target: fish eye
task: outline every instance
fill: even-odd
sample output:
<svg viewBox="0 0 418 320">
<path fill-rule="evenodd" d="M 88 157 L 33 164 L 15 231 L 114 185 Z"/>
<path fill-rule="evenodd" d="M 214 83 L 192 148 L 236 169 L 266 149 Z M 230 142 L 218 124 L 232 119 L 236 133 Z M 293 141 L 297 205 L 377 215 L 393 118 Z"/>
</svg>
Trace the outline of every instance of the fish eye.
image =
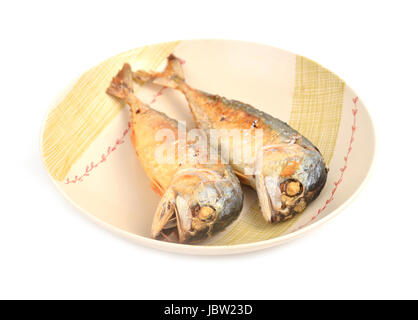
<svg viewBox="0 0 418 320">
<path fill-rule="evenodd" d="M 281 192 L 286 194 L 287 196 L 291 197 L 295 197 L 301 194 L 303 190 L 303 186 L 302 183 L 295 179 L 288 179 L 280 185 Z"/>
<path fill-rule="evenodd" d="M 209 206 L 203 206 L 205 207 L 201 207 L 198 213 L 199 218 L 204 221 L 208 221 L 213 220 L 213 219 L 215 215 L 215 210 L 213 207 Z"/>
<path fill-rule="evenodd" d="M 200 206 L 198 203 L 191 208 L 192 217 L 196 219 L 196 218 L 202 221 L 212 221 L 215 216 L 216 210 L 211 206 Z"/>
</svg>

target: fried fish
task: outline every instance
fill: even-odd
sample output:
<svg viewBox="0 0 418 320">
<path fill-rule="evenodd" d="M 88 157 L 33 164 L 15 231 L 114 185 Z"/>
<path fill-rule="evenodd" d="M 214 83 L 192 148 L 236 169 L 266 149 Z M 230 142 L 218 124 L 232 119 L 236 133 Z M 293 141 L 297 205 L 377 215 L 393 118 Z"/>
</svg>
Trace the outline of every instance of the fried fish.
<svg viewBox="0 0 418 320">
<path fill-rule="evenodd" d="M 210 164 L 199 163 L 199 161 L 180 161 L 178 155 L 172 162 L 162 161 L 156 155 L 157 149 L 164 143 L 173 146 L 179 145 L 178 122 L 155 110 L 143 102 L 134 94 L 132 73 L 130 65 L 125 64 L 122 69 L 112 81 L 106 92 L 129 105 L 131 113 L 131 139 L 137 155 L 146 173 L 151 181 L 152 187 L 162 198 L 155 213 L 152 226 L 151 235 L 154 238 L 185 243 L 192 243 L 205 239 L 222 230 L 237 218 L 242 209 L 243 203 L 243 195 L 239 181 L 230 166 L 221 162 Z M 203 151 L 199 145 L 186 141 L 187 152 L 196 155 Z M 165 141 L 160 141 L 156 138 L 161 130 L 168 130 L 173 133 L 174 138 L 170 140 L 166 137 Z"/>
</svg>

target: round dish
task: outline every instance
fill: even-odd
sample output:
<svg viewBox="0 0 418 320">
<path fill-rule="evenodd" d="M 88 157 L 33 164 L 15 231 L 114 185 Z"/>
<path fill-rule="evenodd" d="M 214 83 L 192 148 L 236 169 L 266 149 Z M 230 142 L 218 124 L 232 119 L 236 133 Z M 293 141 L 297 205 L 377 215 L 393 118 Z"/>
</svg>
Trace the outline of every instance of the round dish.
<svg viewBox="0 0 418 320">
<path fill-rule="evenodd" d="M 375 153 L 375 135 L 372 121 L 367 110 L 354 91 L 337 76 L 318 64 L 304 57 L 269 46 L 238 41 L 222 40 L 187 40 L 148 46 L 122 53 L 105 61 L 86 72 L 63 92 L 49 111 L 43 125 L 41 137 L 41 155 L 49 176 L 60 191 L 74 206 L 108 228 L 144 245 L 173 252 L 197 254 L 229 254 L 258 250 L 282 243 L 302 234 L 328 220 L 340 212 L 359 192 L 369 176 Z M 313 142 L 320 150 L 329 167 L 328 180 L 320 195 L 303 213 L 288 221 L 274 225 L 267 224 L 261 217 L 255 192 L 244 187 L 244 208 L 238 220 L 221 233 L 197 245 L 176 244 L 150 239 L 149 234 L 153 215 L 159 199 L 149 186 L 149 181 L 137 159 L 129 137 L 129 111 L 107 95 L 105 91 L 112 78 L 126 61 L 135 69 L 159 70 L 165 66 L 165 58 L 171 53 L 183 59 L 185 76 L 189 84 L 196 88 L 250 104 L 288 123 Z M 176 119 L 184 121 L 192 128 L 193 123 L 185 100 L 179 93 L 152 85 L 146 85 L 139 88 L 137 95 L 157 109 Z"/>
</svg>

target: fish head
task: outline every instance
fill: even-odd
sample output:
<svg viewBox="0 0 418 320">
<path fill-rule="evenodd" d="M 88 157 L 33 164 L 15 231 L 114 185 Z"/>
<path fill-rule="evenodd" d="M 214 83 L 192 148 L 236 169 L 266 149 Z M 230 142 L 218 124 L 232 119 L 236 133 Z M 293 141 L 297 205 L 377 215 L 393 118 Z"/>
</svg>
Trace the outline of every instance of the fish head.
<svg viewBox="0 0 418 320">
<path fill-rule="evenodd" d="M 222 172 L 203 169 L 191 168 L 182 171 L 180 175 L 176 175 L 160 202 L 154 217 L 151 234 L 153 238 L 162 239 L 174 242 L 185 243 L 191 243 L 203 240 L 222 230 L 233 221 L 237 218 L 242 209 L 243 203 L 243 194 L 238 180 L 230 168 Z"/>
<path fill-rule="evenodd" d="M 325 184 L 327 175 L 327 170 L 322 156 L 319 151 L 313 148 L 296 144 L 285 144 L 268 147 L 263 150 L 263 156 L 259 163 L 259 172 L 255 175 L 256 187 L 262 212 L 265 219 L 270 222 L 280 222 L 291 218 L 298 213 L 304 211 L 307 205 L 317 197 Z"/>
</svg>

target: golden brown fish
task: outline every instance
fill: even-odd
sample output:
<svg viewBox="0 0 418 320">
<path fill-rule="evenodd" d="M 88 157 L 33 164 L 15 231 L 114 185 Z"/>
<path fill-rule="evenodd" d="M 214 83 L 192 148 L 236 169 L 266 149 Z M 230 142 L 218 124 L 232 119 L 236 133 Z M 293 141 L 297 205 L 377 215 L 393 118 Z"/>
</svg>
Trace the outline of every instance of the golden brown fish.
<svg viewBox="0 0 418 320">
<path fill-rule="evenodd" d="M 190 87 L 185 81 L 180 60 L 172 55 L 168 59 L 165 71 L 158 73 L 149 73 L 142 71 L 135 72 L 134 79 L 143 82 L 150 81 L 154 83 L 173 88 L 182 92 L 187 100 L 197 126 L 210 134 L 213 129 L 226 129 L 230 130 L 239 129 L 261 129 L 263 133 L 261 146 L 251 152 L 251 157 L 245 161 L 231 164 L 241 181 L 256 189 L 264 218 L 269 222 L 278 222 L 286 220 L 303 211 L 309 203 L 317 197 L 325 184 L 327 176 L 327 169 L 322 156 L 318 149 L 307 139 L 284 122 L 247 104 L 204 92 Z M 253 169 L 258 166 L 257 174 L 245 174 L 251 165 Z M 231 142 L 220 139 L 219 145 L 221 149 Z M 261 162 L 254 160 L 262 158 Z"/>
<path fill-rule="evenodd" d="M 202 164 L 197 161 L 181 161 L 177 154 L 172 161 L 164 161 L 158 155 L 159 149 L 172 150 L 181 143 L 178 133 L 178 122 L 157 111 L 140 101 L 133 91 L 132 71 L 129 65 L 125 64 L 123 68 L 112 81 L 107 93 L 122 100 L 129 105 L 131 112 L 131 139 L 137 155 L 146 173 L 151 181 L 152 188 L 162 197 L 154 216 L 151 233 L 153 238 L 163 238 L 177 241 L 181 243 L 198 241 L 206 238 L 223 229 L 238 217 L 243 205 L 243 195 L 238 179 L 229 165 L 220 163 L 208 164 Z M 185 151 L 197 157 L 202 151 L 200 145 L 185 141 L 186 147 Z M 165 135 L 165 140 L 157 142 L 158 136 L 167 132 L 172 133 L 173 139 L 169 140 L 169 135 Z"/>
</svg>

